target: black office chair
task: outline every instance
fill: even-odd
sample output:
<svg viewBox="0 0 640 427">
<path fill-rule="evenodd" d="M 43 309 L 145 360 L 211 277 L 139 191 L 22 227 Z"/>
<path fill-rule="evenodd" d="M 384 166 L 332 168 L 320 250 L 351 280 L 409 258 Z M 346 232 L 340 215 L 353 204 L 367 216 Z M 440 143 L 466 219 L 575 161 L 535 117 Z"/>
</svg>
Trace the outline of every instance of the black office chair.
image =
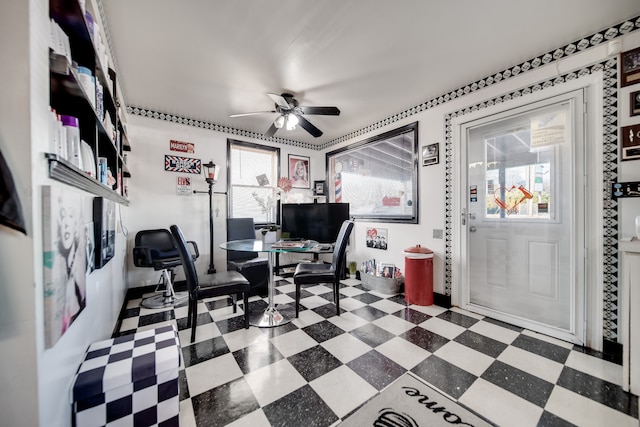
<svg viewBox="0 0 640 427">
<path fill-rule="evenodd" d="M 172 306 L 183 302 L 186 298 L 186 294 L 181 295 L 176 294 L 173 287 L 173 281 L 175 277 L 174 267 L 181 266 L 182 262 L 172 236 L 168 229 L 151 229 L 139 231 L 136 235 L 135 240 L 135 246 L 133 249 L 133 262 L 136 267 L 148 268 L 152 268 L 156 271 L 161 271 L 161 276 L 155 290 L 157 292 L 162 284 L 165 287 L 163 293 L 146 298 L 141 301 L 141 306 L 154 309 Z M 197 245 L 193 242 L 189 242 L 193 248 L 192 256 L 196 258 L 199 256 Z"/>
<path fill-rule="evenodd" d="M 337 315 L 340 315 L 340 310 L 339 303 L 340 299 L 339 294 L 339 284 L 342 271 L 344 270 L 345 256 L 348 240 L 354 225 L 353 220 L 348 220 L 343 222 L 337 237 L 331 264 L 319 263 L 302 263 L 298 264 L 293 276 L 296 287 L 295 299 L 296 319 L 299 315 L 300 293 L 301 286 L 305 285 L 325 283 L 333 283 L 334 300 Z"/>
<path fill-rule="evenodd" d="M 245 328 L 249 328 L 248 303 L 248 294 L 250 287 L 248 280 L 241 274 L 236 271 L 219 272 L 198 277 L 194 261 L 187 246 L 187 243 L 180 229 L 177 225 L 172 225 L 170 229 L 175 241 L 179 253 L 186 278 L 188 293 L 188 315 L 187 326 L 192 328 L 191 337 L 191 342 L 195 342 L 195 338 L 197 323 L 197 313 L 198 301 L 203 298 L 207 298 L 225 295 L 243 294 L 244 308 L 243 306 Z M 236 305 L 234 300 L 233 307 L 234 314 L 236 311 Z"/>
<path fill-rule="evenodd" d="M 227 270 L 234 270 L 239 272 L 248 279 L 251 285 L 251 289 L 249 295 L 266 295 L 268 290 L 268 280 L 269 276 L 268 265 L 268 258 L 262 257 L 256 252 L 227 251 Z M 250 239 L 256 239 L 255 226 L 253 218 L 227 218 L 227 241 Z"/>
</svg>

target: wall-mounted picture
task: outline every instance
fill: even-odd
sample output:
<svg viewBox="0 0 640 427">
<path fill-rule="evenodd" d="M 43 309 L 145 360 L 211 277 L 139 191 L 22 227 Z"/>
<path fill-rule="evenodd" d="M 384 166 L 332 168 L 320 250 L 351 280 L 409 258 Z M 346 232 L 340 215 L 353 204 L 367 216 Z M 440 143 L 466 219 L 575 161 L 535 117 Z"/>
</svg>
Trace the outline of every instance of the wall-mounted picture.
<svg viewBox="0 0 640 427">
<path fill-rule="evenodd" d="M 314 181 L 314 185 L 313 192 L 314 190 L 314 195 L 319 196 L 325 196 L 326 194 L 325 188 L 326 186 L 326 182 L 324 181 Z"/>
<path fill-rule="evenodd" d="M 640 48 L 621 53 L 621 85 L 622 87 L 638 83 L 640 83 Z"/>
<path fill-rule="evenodd" d="M 95 237 L 95 268 L 100 269 L 114 256 L 115 250 L 115 217 L 116 207 L 115 202 L 101 197 L 95 197 L 93 203 L 93 218 L 95 229 L 94 235 Z"/>
<path fill-rule="evenodd" d="M 366 230 L 366 247 L 386 250 L 388 242 L 388 230 L 381 228 L 369 228 L 369 226 Z"/>
<path fill-rule="evenodd" d="M 632 92 L 630 95 L 630 115 L 633 116 L 640 115 L 640 91 L 635 91 L 637 92 Z"/>
<path fill-rule="evenodd" d="M 178 156 L 165 155 L 165 171 L 184 173 L 200 174 L 202 169 L 202 163 L 200 159 L 190 158 Z"/>
<path fill-rule="evenodd" d="M 289 154 L 288 158 L 289 178 L 292 183 L 292 188 L 310 188 L 310 183 L 309 179 L 310 173 L 309 167 L 310 161 L 309 157 L 298 156 Z"/>
<path fill-rule="evenodd" d="M 372 222 L 418 223 L 418 169 L 419 163 L 418 122 L 410 124 L 385 132 L 325 154 L 327 169 L 327 202 L 350 203 L 350 218 Z"/>
<path fill-rule="evenodd" d="M 44 282 L 44 324 L 45 348 L 52 348 L 86 306 L 86 249 L 85 228 L 82 195 L 69 191 L 64 191 L 59 187 L 43 186 L 43 242 Z"/>
<path fill-rule="evenodd" d="M 191 177 L 183 176 L 178 176 L 177 179 L 176 189 L 177 195 L 182 196 L 189 196 L 193 194 L 192 187 Z"/>
<path fill-rule="evenodd" d="M 428 145 L 422 147 L 422 158 L 423 159 L 422 164 L 424 166 L 436 164 L 439 162 L 439 143 L 436 143 Z"/>
</svg>

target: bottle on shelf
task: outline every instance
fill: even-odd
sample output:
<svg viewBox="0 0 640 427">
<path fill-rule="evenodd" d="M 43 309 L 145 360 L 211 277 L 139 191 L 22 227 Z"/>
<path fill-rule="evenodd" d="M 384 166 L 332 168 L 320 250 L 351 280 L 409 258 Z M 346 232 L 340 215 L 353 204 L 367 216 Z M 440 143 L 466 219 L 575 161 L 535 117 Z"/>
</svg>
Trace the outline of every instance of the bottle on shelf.
<svg viewBox="0 0 640 427">
<path fill-rule="evenodd" d="M 80 169 L 82 169 L 82 161 L 80 149 L 80 140 L 79 123 L 77 118 L 72 116 L 62 115 L 61 117 L 63 125 L 66 129 L 67 143 L 67 160 Z"/>
</svg>

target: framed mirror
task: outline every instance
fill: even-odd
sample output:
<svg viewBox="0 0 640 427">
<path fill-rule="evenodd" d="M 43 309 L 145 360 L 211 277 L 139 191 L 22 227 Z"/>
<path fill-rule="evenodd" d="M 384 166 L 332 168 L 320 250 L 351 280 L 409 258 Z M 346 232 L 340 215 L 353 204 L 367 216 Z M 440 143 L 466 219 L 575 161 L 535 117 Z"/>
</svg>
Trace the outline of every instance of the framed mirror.
<svg viewBox="0 0 640 427">
<path fill-rule="evenodd" d="M 326 158 L 328 196 L 331 202 L 344 202 L 350 204 L 350 215 L 356 219 L 363 219 L 384 222 L 418 223 L 418 122 L 408 125 L 327 153 Z"/>
</svg>

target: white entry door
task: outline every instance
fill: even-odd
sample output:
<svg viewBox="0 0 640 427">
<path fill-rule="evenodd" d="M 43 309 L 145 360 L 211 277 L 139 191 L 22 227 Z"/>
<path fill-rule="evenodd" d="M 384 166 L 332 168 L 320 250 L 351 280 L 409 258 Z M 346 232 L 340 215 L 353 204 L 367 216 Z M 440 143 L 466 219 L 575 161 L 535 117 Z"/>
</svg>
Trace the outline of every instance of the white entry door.
<svg viewBox="0 0 640 427">
<path fill-rule="evenodd" d="M 584 299 L 584 175 L 582 117 L 582 90 L 480 120 L 467 126 L 463 146 L 466 150 L 466 187 L 463 191 L 463 224 L 461 228 L 464 268 L 462 301 L 467 309 L 577 343 L 584 341 L 582 324 Z"/>
</svg>

